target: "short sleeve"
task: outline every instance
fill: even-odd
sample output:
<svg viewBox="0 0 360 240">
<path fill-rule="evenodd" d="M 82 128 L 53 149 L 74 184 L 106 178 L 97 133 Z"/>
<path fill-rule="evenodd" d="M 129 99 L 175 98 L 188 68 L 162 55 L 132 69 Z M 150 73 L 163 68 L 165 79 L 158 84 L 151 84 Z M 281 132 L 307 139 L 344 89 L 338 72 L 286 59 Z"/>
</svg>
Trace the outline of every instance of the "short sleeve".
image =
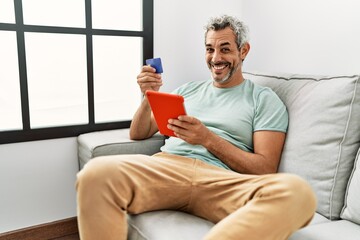
<svg viewBox="0 0 360 240">
<path fill-rule="evenodd" d="M 255 115 L 254 120 L 254 132 L 264 130 L 274 131 L 287 132 L 288 124 L 288 113 L 286 107 L 279 97 L 272 90 L 268 88 L 264 88 L 258 95 L 256 103 Z"/>
</svg>

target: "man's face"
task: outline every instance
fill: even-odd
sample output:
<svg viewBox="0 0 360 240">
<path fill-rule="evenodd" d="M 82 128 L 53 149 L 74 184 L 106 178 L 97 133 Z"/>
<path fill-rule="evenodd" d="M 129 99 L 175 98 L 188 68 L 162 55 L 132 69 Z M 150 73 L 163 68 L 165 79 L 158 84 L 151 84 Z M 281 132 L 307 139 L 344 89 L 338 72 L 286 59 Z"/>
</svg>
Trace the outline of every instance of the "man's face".
<svg viewBox="0 0 360 240">
<path fill-rule="evenodd" d="M 215 31 L 211 30 L 207 32 L 206 39 L 206 61 L 211 72 L 213 78 L 216 83 L 221 84 L 226 83 L 231 81 L 234 75 L 237 76 L 241 71 L 241 64 L 242 62 L 240 49 L 238 47 L 236 42 L 235 35 L 231 29 L 232 28 L 224 28 L 226 29 Z"/>
</svg>

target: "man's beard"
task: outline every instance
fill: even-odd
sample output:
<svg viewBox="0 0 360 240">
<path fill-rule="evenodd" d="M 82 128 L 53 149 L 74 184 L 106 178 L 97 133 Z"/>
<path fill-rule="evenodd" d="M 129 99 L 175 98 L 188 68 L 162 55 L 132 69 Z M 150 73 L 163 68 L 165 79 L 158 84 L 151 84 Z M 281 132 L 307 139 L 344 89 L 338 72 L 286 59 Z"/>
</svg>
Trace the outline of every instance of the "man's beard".
<svg viewBox="0 0 360 240">
<path fill-rule="evenodd" d="M 212 76 L 214 82 L 215 81 L 217 83 L 222 84 L 227 83 L 231 78 L 238 68 L 240 64 L 239 62 L 235 67 L 232 67 L 227 75 L 221 79 L 218 80 L 216 79 Z M 210 62 L 209 66 L 212 67 L 212 65 Z"/>
</svg>

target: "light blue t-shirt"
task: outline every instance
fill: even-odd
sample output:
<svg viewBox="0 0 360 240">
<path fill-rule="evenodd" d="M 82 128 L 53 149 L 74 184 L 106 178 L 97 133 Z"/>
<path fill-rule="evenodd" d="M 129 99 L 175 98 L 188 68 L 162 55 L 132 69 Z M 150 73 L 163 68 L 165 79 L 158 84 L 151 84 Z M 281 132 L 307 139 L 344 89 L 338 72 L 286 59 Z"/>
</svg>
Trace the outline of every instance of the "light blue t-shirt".
<svg viewBox="0 0 360 240">
<path fill-rule="evenodd" d="M 176 89 L 173 93 L 178 94 L 183 96 L 185 100 L 185 107 L 187 115 L 195 117 L 198 119 L 210 130 L 234 145 L 247 152 L 253 152 L 253 132 L 263 130 L 286 132 L 288 125 L 288 114 L 285 106 L 276 94 L 269 88 L 254 84 L 251 80 L 246 80 L 239 85 L 231 88 L 218 88 L 214 86 L 212 80 L 198 82 L 190 82 Z M 199 159 L 211 164 L 227 169 L 231 169 L 201 145 L 191 145 L 180 139 L 175 137 L 171 137 L 165 141 L 165 145 L 160 149 L 164 152 Z"/>
</svg>

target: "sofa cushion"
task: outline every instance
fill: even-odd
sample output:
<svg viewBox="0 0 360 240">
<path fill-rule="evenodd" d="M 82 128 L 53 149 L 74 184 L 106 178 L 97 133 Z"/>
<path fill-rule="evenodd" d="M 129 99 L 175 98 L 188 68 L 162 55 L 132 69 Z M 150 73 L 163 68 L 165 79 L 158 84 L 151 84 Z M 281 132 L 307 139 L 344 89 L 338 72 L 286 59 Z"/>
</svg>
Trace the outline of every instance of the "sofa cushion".
<svg viewBox="0 0 360 240">
<path fill-rule="evenodd" d="M 208 221 L 198 217 L 182 212 L 166 210 L 154 211 L 130 216 L 128 222 L 129 227 L 128 238 L 130 240 L 178 240 L 195 240 L 202 239 L 207 232 L 211 229 L 214 224 Z"/>
<path fill-rule="evenodd" d="M 122 154 L 142 154 L 151 155 L 160 151 L 160 147 L 164 144 L 164 138 L 161 134 L 156 134 L 152 137 L 148 139 L 139 141 L 134 141 L 129 139 L 129 129 L 121 129 L 115 130 L 101 131 L 83 134 L 78 137 L 78 156 L 80 165 L 80 169 L 92 158 L 99 156 Z"/>
<path fill-rule="evenodd" d="M 167 210 L 163 210 L 161 211 L 155 211 L 129 216 L 128 225 L 129 225 L 128 240 L 179 240 L 197 240 L 202 239 L 206 234 L 214 225 L 213 223 L 198 217 L 182 212 Z M 319 214 L 316 213 L 309 226 L 330 222 L 328 219 Z"/>
<path fill-rule="evenodd" d="M 349 221 L 343 220 L 333 221 L 325 223 L 313 224 L 302 229 L 294 233 L 288 240 L 340 240 L 338 239 L 345 240 L 358 240 L 360 235 L 360 226 Z"/>
<path fill-rule="evenodd" d="M 354 168 L 351 176 L 349 182 L 345 197 L 345 205 L 341 214 L 341 218 L 349 220 L 355 223 L 360 224 L 360 159 L 359 161 L 360 155 L 360 148 L 359 148 L 355 162 Z"/>
<path fill-rule="evenodd" d="M 359 75 L 349 76 L 317 76 L 282 74 L 265 74 L 255 72 L 244 74 L 244 77 L 256 83 L 272 88 L 284 102 L 289 112 L 289 127 L 279 169 L 280 172 L 288 172 L 297 174 L 306 179 L 313 186 L 318 198 L 318 212 L 331 219 L 338 219 L 343 206 L 346 187 L 360 141 L 360 86 Z"/>
</svg>

